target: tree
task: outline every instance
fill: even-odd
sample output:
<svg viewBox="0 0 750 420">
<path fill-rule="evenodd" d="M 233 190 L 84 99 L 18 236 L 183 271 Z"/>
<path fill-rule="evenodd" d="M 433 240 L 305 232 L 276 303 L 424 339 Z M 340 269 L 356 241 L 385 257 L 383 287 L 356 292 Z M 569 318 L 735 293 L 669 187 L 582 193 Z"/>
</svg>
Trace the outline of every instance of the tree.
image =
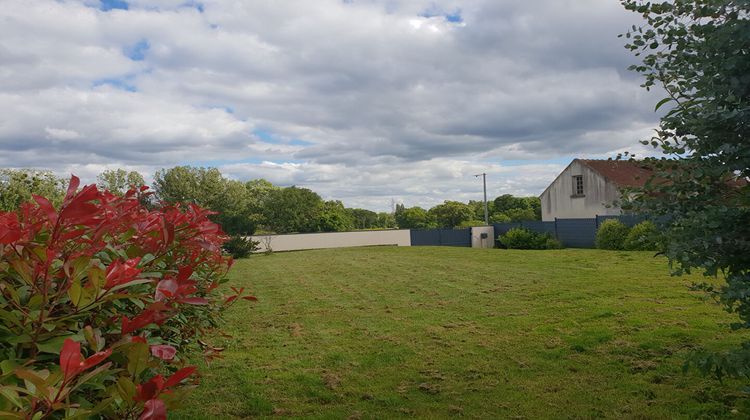
<svg viewBox="0 0 750 420">
<path fill-rule="evenodd" d="M 508 194 L 504 194 L 495 198 L 494 202 L 494 211 L 497 213 L 503 213 L 509 210 L 519 208 L 524 209 L 529 208 L 529 204 L 524 198 L 520 197 L 516 197 L 512 195 Z"/>
<path fill-rule="evenodd" d="M 379 212 L 377 215 L 377 221 L 375 227 L 383 229 L 392 229 L 398 227 L 394 214 L 386 212 Z"/>
<path fill-rule="evenodd" d="M 538 220 L 535 213 L 533 209 L 529 208 L 516 208 L 505 211 L 499 215 L 504 215 L 513 222 L 534 220 Z"/>
<path fill-rule="evenodd" d="M 354 228 L 359 229 L 370 229 L 378 227 L 378 213 L 369 210 L 356 208 L 348 208 L 347 211 L 352 219 L 354 224 Z"/>
<path fill-rule="evenodd" d="M 23 203 L 32 200 L 32 195 L 39 195 L 48 198 L 56 207 L 61 204 L 65 193 L 67 182 L 62 179 L 55 176 L 52 172 L 29 169 L 0 169 L 0 210 L 5 211 L 15 211 Z"/>
<path fill-rule="evenodd" d="M 173 168 L 159 170 L 154 177 L 154 188 L 158 198 L 167 203 L 193 203 L 218 213 L 211 216 L 211 220 L 221 225 L 223 230 L 230 235 L 252 234 L 260 221 L 252 202 L 252 196 L 246 185 L 238 181 L 225 179 L 217 168 L 203 168 L 183 166 Z"/>
<path fill-rule="evenodd" d="M 115 170 L 106 170 L 97 176 L 97 184 L 99 188 L 107 190 L 116 195 L 122 196 L 126 191 L 132 187 L 140 187 L 146 184 L 142 175 L 136 171 L 132 171 L 128 172 L 122 169 L 117 169 Z"/>
<path fill-rule="evenodd" d="M 541 199 L 538 197 L 531 196 L 522 198 L 527 202 L 528 206 L 533 212 L 534 216 L 532 220 L 542 220 L 541 213 Z"/>
<path fill-rule="evenodd" d="M 322 232 L 342 232 L 354 230 L 354 220 L 341 201 L 335 200 L 325 201 L 321 209 L 318 222 L 318 230 Z"/>
<path fill-rule="evenodd" d="M 394 217 L 399 228 L 404 229 L 429 229 L 437 227 L 437 225 L 433 217 L 427 211 L 420 207 L 416 207 L 406 208 L 402 205 L 398 205 Z"/>
<path fill-rule="evenodd" d="M 635 27 L 624 35 L 630 40 L 625 47 L 644 57 L 642 63 L 630 67 L 645 77 L 644 88 L 662 87 L 668 96 L 655 107 L 672 106 L 663 117 L 654 137 L 643 142 L 663 151 L 664 157 L 645 160 L 656 172 L 643 189 L 630 191 L 632 199 L 624 207 L 656 216 L 664 233 L 662 251 L 668 258 L 676 275 L 698 269 L 708 276 L 722 275 L 726 282 L 720 286 L 699 285 L 717 297 L 728 311 L 739 315 L 737 327 L 750 328 L 750 188 L 747 181 L 750 176 L 750 33 L 750 7 L 747 1 L 717 0 L 679 0 L 654 4 L 631 0 L 622 0 L 625 9 L 640 13 L 645 20 L 645 26 Z M 696 363 L 705 372 L 712 372 L 718 376 L 747 374 L 750 369 L 750 343 L 729 353 L 700 357 Z"/>
<path fill-rule="evenodd" d="M 317 231 L 320 215 L 323 208 L 323 201 L 319 195 L 309 189 L 294 186 L 270 191 L 263 210 L 265 221 L 272 230 L 278 233 L 289 233 L 293 232 L 306 233 Z"/>
<path fill-rule="evenodd" d="M 474 213 L 469 205 L 455 201 L 446 201 L 442 204 L 435 206 L 428 211 L 433 216 L 440 227 L 446 228 L 450 229 L 459 225 L 463 222 L 473 219 L 473 215 Z"/>
</svg>

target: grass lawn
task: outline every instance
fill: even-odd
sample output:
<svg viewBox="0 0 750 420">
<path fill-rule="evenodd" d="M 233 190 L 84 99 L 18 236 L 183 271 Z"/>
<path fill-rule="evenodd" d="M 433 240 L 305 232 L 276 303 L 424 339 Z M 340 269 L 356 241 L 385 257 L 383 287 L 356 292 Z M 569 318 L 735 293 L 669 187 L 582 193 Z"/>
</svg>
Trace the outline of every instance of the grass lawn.
<svg viewBox="0 0 750 420">
<path fill-rule="evenodd" d="M 202 367 L 203 378 L 186 409 L 174 412 L 173 418 L 232 418 L 278 416 L 317 418 L 471 417 L 478 418 L 589 418 L 593 417 L 628 418 L 749 417 L 750 408 L 739 381 L 721 383 L 693 372 L 681 372 L 686 354 L 697 348 L 721 350 L 750 337 L 747 332 L 730 332 L 728 324 L 734 319 L 701 293 L 688 291 L 689 278 L 670 278 L 665 260 L 649 253 L 588 250 L 518 251 L 438 247 L 373 247 L 281 253 L 239 261 L 231 271 L 232 285 L 248 287 L 261 301 L 237 304 L 228 314 L 225 358 Z"/>
</svg>

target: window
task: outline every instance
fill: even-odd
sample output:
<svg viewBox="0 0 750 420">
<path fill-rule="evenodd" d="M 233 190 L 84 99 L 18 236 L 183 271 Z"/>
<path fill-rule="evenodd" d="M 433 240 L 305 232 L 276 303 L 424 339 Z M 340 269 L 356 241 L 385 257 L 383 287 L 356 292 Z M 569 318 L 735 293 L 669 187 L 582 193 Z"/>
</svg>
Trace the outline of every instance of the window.
<svg viewBox="0 0 750 420">
<path fill-rule="evenodd" d="M 573 195 L 576 196 L 582 196 L 584 195 L 584 191 L 583 176 L 581 175 L 575 175 L 577 176 L 573 176 Z"/>
</svg>

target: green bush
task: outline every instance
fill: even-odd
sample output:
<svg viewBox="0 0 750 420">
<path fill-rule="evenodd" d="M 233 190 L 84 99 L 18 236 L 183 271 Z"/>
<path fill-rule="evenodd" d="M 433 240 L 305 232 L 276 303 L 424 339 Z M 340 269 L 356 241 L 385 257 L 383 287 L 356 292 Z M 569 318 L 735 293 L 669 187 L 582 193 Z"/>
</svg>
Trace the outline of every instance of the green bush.
<svg viewBox="0 0 750 420">
<path fill-rule="evenodd" d="M 617 219 L 607 219 L 599 227 L 596 234 L 596 247 L 600 249 L 619 250 L 625 249 L 625 242 L 629 232 L 629 228 Z"/>
<path fill-rule="evenodd" d="M 625 240 L 625 249 L 630 250 L 634 250 L 653 251 L 658 249 L 658 232 L 656 226 L 651 221 L 644 221 L 632 227 Z"/>
<path fill-rule="evenodd" d="M 232 255 L 233 258 L 238 259 L 247 257 L 254 251 L 258 250 L 259 243 L 241 235 L 233 235 L 228 241 L 224 243 L 223 247 L 226 252 Z"/>
<path fill-rule="evenodd" d="M 511 249 L 534 249 L 538 250 L 545 249 L 558 249 L 562 247 L 559 241 L 547 234 L 542 234 L 534 232 L 524 228 L 513 228 L 504 234 L 498 237 L 498 241 L 506 248 Z"/>
<path fill-rule="evenodd" d="M 482 220 L 466 220 L 468 221 L 463 221 L 458 225 L 454 228 L 467 228 L 481 226 L 486 226 L 485 222 Z"/>
</svg>

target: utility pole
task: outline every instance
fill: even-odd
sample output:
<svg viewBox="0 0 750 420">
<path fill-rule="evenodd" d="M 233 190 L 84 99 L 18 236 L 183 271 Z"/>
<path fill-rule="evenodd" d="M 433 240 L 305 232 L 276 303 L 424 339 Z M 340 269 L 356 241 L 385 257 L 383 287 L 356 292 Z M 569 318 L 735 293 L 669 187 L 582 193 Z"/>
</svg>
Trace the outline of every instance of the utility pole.
<svg viewBox="0 0 750 420">
<path fill-rule="evenodd" d="M 487 199 L 486 180 L 486 173 L 482 173 L 474 176 L 477 177 L 482 176 L 483 180 L 484 204 L 484 214 L 485 224 L 489 226 L 488 209 Z"/>
</svg>

